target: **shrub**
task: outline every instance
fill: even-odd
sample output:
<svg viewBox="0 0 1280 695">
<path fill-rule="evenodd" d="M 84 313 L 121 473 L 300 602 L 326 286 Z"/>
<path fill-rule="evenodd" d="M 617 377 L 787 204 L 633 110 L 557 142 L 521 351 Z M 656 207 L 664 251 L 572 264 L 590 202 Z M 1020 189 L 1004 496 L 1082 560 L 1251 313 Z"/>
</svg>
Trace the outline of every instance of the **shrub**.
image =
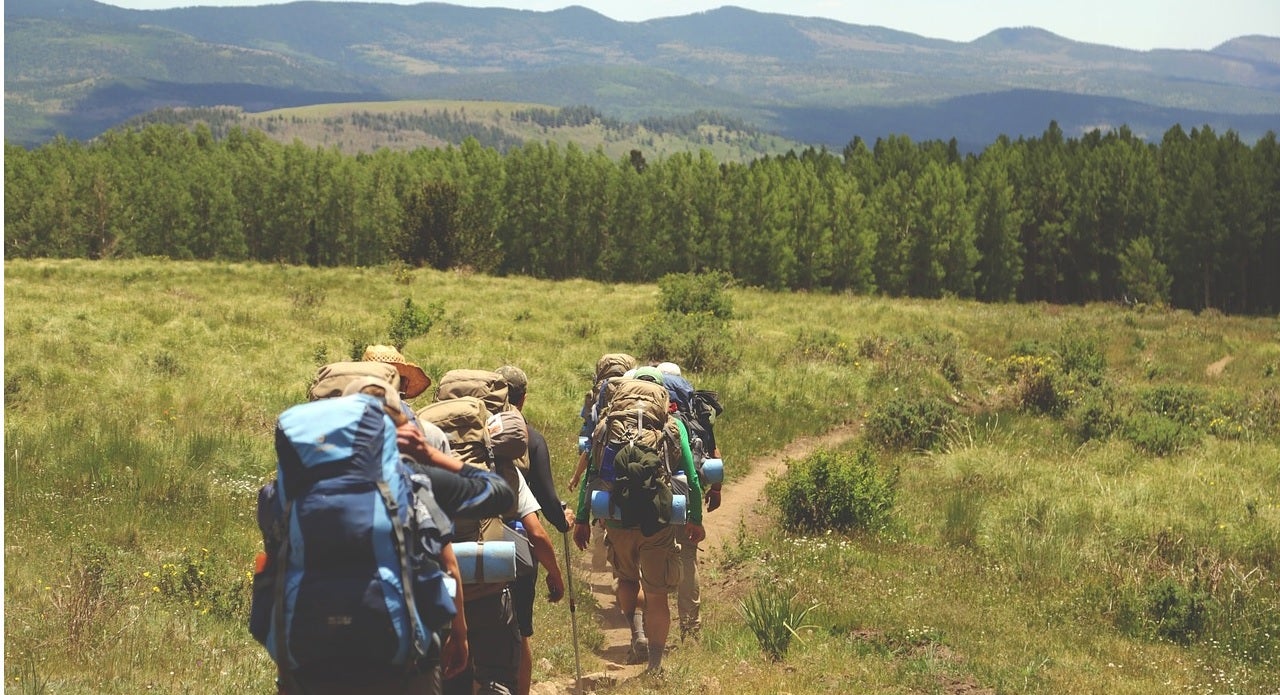
<svg viewBox="0 0 1280 695">
<path fill-rule="evenodd" d="M 864 431 L 869 442 L 886 449 L 905 449 L 928 450 L 939 440 L 944 429 L 953 417 L 951 408 L 935 398 L 924 396 L 913 397 L 902 395 L 894 395 L 877 405 L 867 418 Z"/>
<path fill-rule="evenodd" d="M 403 350 L 408 341 L 413 338 L 426 334 L 436 322 L 443 318 L 444 313 L 443 306 L 438 303 L 431 304 L 424 308 L 415 304 L 411 298 L 406 298 L 402 307 L 398 310 L 391 313 L 392 321 L 388 331 L 388 337 L 391 344 L 399 350 Z"/>
<path fill-rule="evenodd" d="M 1145 589 L 1142 596 L 1144 626 L 1151 636 L 1170 640 L 1179 644 L 1190 644 L 1200 635 L 1204 628 L 1206 612 L 1205 605 L 1206 595 L 1193 584 L 1190 588 L 1166 576 Z"/>
<path fill-rule="evenodd" d="M 1124 423 L 1123 417 L 1116 410 L 1114 401 L 1110 394 L 1099 390 L 1090 390 L 1070 411 L 1069 426 L 1081 441 L 1103 440 L 1122 430 Z"/>
<path fill-rule="evenodd" d="M 784 474 L 770 481 L 766 489 L 766 498 L 776 507 L 782 528 L 800 532 L 832 530 L 841 531 L 867 530 L 878 531 L 887 525 L 896 500 L 898 470 L 883 474 L 877 467 L 870 451 L 865 449 L 853 455 L 819 451 L 800 461 L 791 463 Z"/>
<path fill-rule="evenodd" d="M 1022 409 L 1036 413 L 1056 416 L 1061 415 L 1067 411 L 1071 403 L 1070 399 L 1074 392 L 1059 365 L 1051 356 L 1014 355 L 1006 360 L 1006 371 L 1013 383 L 1015 400 Z"/>
<path fill-rule="evenodd" d="M 1196 441 L 1197 437 L 1193 430 L 1165 416 L 1144 412 L 1139 412 L 1129 417 L 1124 426 L 1125 437 L 1136 446 L 1154 455 L 1165 456 L 1184 449 Z"/>
<path fill-rule="evenodd" d="M 1195 426 L 1205 420 L 1207 396 L 1203 389 L 1182 385 L 1163 385 L 1146 390 L 1139 394 L 1138 404 L 1148 412 L 1163 416 L 1182 425 Z"/>
<path fill-rule="evenodd" d="M 659 279 L 658 284 L 661 295 L 659 307 L 661 312 L 683 314 L 709 314 L 720 320 L 727 320 L 733 317 L 732 300 L 724 291 L 732 282 L 732 276 L 721 271 L 712 271 L 705 273 L 668 274 Z"/>
<path fill-rule="evenodd" d="M 1056 351 L 1062 372 L 1075 377 L 1081 382 L 1096 386 L 1101 384 L 1105 373 L 1106 363 L 1101 336 L 1079 324 L 1073 324 L 1065 329 L 1056 344 Z"/>
<path fill-rule="evenodd" d="M 709 314 L 688 314 L 669 313 L 655 315 L 644 323 L 633 339 L 633 353 L 642 359 L 674 361 L 693 372 L 721 372 L 733 369 L 740 361 L 740 352 L 725 324 Z"/>
</svg>

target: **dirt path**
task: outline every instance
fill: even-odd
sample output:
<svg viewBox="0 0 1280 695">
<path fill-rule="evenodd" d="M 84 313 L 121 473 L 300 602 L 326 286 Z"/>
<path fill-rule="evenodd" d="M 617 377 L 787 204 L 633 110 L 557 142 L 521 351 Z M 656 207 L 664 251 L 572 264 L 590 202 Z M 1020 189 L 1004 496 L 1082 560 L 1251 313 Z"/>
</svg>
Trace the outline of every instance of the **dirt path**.
<svg viewBox="0 0 1280 695">
<path fill-rule="evenodd" d="M 1207 376 L 1214 377 L 1220 376 L 1223 372 L 1226 366 L 1234 359 L 1233 356 L 1228 355 L 1213 363 L 1207 366 L 1205 372 Z"/>
<path fill-rule="evenodd" d="M 789 443 L 780 450 L 753 460 L 746 476 L 724 485 L 723 504 L 714 512 L 704 514 L 704 525 L 708 540 L 702 544 L 703 558 L 734 538 L 740 521 L 764 520 L 763 491 L 771 475 L 783 469 L 787 461 L 802 458 L 819 449 L 834 448 L 855 437 L 860 425 L 850 424 L 837 427 L 822 435 L 800 438 Z M 591 553 L 574 552 L 575 578 L 582 576 L 588 583 L 599 610 L 579 612 L 578 620 L 595 620 L 604 637 L 601 649 L 595 653 L 582 654 L 583 680 L 581 693 L 604 690 L 641 673 L 646 665 L 626 665 L 626 655 L 630 645 L 630 630 L 620 611 L 616 608 L 611 573 L 595 570 L 591 567 Z M 532 695 L 562 695 L 580 693 L 571 678 L 535 684 L 532 689 Z M 715 601 L 714 586 L 703 584 L 703 600 Z"/>
</svg>

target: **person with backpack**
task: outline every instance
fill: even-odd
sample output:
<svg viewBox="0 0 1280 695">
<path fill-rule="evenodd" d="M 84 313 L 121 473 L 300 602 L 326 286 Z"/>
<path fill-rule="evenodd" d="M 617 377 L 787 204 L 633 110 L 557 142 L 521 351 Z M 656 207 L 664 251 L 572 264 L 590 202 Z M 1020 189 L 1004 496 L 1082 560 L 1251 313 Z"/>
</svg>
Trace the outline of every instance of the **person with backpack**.
<svg viewBox="0 0 1280 695">
<path fill-rule="evenodd" d="M 415 438 L 401 435 L 417 429 L 405 414 L 396 388 L 383 376 L 358 375 L 358 362 L 324 366 L 311 393 L 313 400 L 284 411 L 276 423 L 277 477 L 259 491 L 258 520 L 265 547 L 255 577 L 249 630 L 277 662 L 280 694 L 439 693 L 442 660 L 446 670 L 457 670 L 467 654 L 466 625 L 458 610 L 461 573 L 449 546 L 452 516 L 488 514 L 512 504 L 513 493 L 500 477 L 483 471 L 452 473 L 434 464 L 454 464 L 412 443 L 403 453 L 399 445 Z M 415 466 L 434 471 L 429 478 L 414 471 Z M 401 455 L 421 457 L 416 464 Z"/>
<path fill-rule="evenodd" d="M 607 493 L 606 547 L 616 578 L 616 602 L 632 627 L 632 643 L 628 655 L 628 663 L 647 663 L 646 673 L 660 673 L 671 621 L 668 595 L 678 589 L 682 570 L 677 537 L 681 535 L 696 543 L 706 536 L 701 524 L 701 489 L 682 424 L 668 417 L 669 396 L 662 384 L 662 374 L 652 367 L 637 368 L 632 379 L 620 381 L 590 439 L 587 482 L 582 485 L 574 530 L 574 544 L 585 551 L 590 537 L 590 516 L 598 494 Z M 676 522 L 677 499 L 672 492 L 672 471 L 680 469 L 689 481 L 683 529 Z M 643 620 L 638 612 L 643 587 Z"/>
<path fill-rule="evenodd" d="M 529 466 L 525 481 L 540 506 L 542 515 L 561 533 L 567 533 L 572 525 L 573 513 L 567 510 L 556 493 L 551 468 L 549 449 L 543 435 L 526 420 L 529 438 L 528 454 Z M 537 571 L 536 566 L 533 572 L 517 577 L 512 587 L 513 602 L 522 640 L 522 655 L 517 686 L 518 695 L 529 695 L 532 684 L 532 657 L 531 638 L 533 634 L 533 608 L 536 597 Z M 522 414 L 528 391 L 528 376 L 523 370 L 512 365 L 505 365 L 494 370 L 504 377 L 508 385 L 508 400 Z"/>
<path fill-rule="evenodd" d="M 610 387 L 616 380 L 631 376 L 638 365 L 638 359 L 626 353 L 606 353 L 597 360 L 591 389 L 586 393 L 579 415 L 583 422 L 579 435 L 579 459 L 567 485 L 568 492 L 575 492 L 587 468 L 587 443 L 596 425 L 599 413 L 607 402 L 611 391 Z M 603 520 L 596 520 L 591 540 L 591 566 L 594 571 L 605 571 L 607 567 L 607 556 L 603 541 L 605 530 Z"/>
<path fill-rule="evenodd" d="M 528 426 L 520 412 L 509 402 L 509 386 L 503 374 L 482 370 L 452 370 L 442 377 L 433 402 L 417 411 L 419 419 L 437 424 L 447 435 L 453 449 L 470 467 L 493 470 L 503 477 L 517 492 L 516 504 L 476 523 L 459 526 L 455 538 L 468 542 L 478 550 L 491 541 L 514 542 L 518 548 L 518 576 L 533 572 L 540 563 L 547 571 L 548 599 L 554 603 L 564 596 L 564 581 L 555 557 L 554 548 L 538 517 L 540 506 L 526 483 L 522 470 L 527 470 Z M 515 613 L 510 576 L 497 579 L 475 576 L 465 587 L 465 611 L 471 645 L 471 662 L 463 672 L 443 682 L 446 695 L 470 695 L 475 688 L 481 693 L 513 693 L 517 690 L 522 658 L 522 639 Z"/>
<path fill-rule="evenodd" d="M 678 365 L 671 362 L 662 362 L 655 366 L 663 374 L 663 382 L 671 397 L 669 408 L 673 417 L 679 418 L 686 428 L 699 481 L 703 483 L 707 513 L 716 510 L 721 504 L 721 482 L 708 484 L 702 472 L 704 460 L 721 458 L 714 434 L 714 420 L 723 410 L 715 393 L 695 390 L 688 380 L 684 378 Z M 682 576 L 677 595 L 678 616 L 681 639 L 700 636 L 700 590 L 697 567 L 699 542 L 686 538 L 680 540 Z"/>
</svg>

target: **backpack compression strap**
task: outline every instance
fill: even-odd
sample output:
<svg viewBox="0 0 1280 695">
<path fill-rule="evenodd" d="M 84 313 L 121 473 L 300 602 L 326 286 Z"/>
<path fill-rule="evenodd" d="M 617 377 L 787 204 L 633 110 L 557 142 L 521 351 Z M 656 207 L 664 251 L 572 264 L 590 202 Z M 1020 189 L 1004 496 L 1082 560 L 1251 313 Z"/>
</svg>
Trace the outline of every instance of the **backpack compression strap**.
<svg viewBox="0 0 1280 695">
<path fill-rule="evenodd" d="M 407 670 L 416 666 L 417 659 L 425 655 L 427 651 L 419 639 L 419 633 L 426 630 L 421 626 L 412 591 L 412 576 L 408 560 L 409 548 L 398 512 L 398 507 L 385 480 L 377 481 L 377 487 L 383 498 L 396 537 L 400 560 L 402 588 L 405 598 L 405 608 L 410 621 L 412 654 L 406 660 L 405 666 Z"/>
</svg>

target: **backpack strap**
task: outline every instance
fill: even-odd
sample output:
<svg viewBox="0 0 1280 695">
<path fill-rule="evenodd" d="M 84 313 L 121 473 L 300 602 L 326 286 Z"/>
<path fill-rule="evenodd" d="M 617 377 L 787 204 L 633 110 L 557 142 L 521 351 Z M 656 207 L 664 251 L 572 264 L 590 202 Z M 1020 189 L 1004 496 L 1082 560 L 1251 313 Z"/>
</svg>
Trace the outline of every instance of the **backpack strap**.
<svg viewBox="0 0 1280 695">
<path fill-rule="evenodd" d="M 273 610 L 274 618 L 276 660 L 279 666 L 279 676 L 290 691 L 304 692 L 293 676 L 289 663 L 292 659 L 288 653 L 285 614 L 285 584 L 289 547 L 288 520 L 292 512 L 293 502 L 291 498 L 286 504 L 283 515 L 278 523 L 278 527 L 283 528 L 275 559 L 276 564 L 275 593 Z"/>
<path fill-rule="evenodd" d="M 401 569 L 402 589 L 406 604 L 405 608 L 410 621 L 412 654 L 406 659 L 405 668 L 408 670 L 416 667 L 418 658 L 426 654 L 426 649 L 419 638 L 419 634 L 425 632 L 420 623 L 412 591 L 412 575 L 409 564 L 408 552 L 409 548 L 406 541 L 404 529 L 398 513 L 399 509 L 386 480 L 378 480 L 377 486 L 386 507 L 397 542 Z"/>
</svg>

